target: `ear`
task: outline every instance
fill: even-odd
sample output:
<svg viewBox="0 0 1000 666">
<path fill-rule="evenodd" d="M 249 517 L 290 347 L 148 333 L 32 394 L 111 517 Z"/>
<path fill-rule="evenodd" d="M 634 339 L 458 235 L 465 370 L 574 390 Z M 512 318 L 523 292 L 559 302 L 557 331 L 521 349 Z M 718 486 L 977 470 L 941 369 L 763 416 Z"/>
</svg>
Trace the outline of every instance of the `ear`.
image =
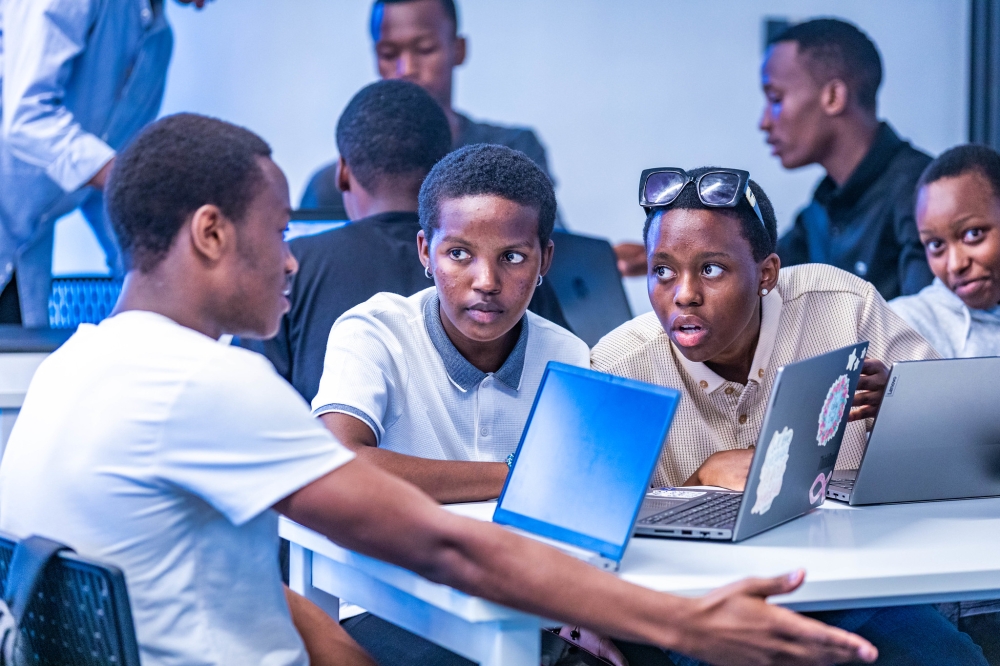
<svg viewBox="0 0 1000 666">
<path fill-rule="evenodd" d="M 235 230 L 231 221 L 214 205 L 205 205 L 194 211 L 189 226 L 189 236 L 194 252 L 203 261 L 210 263 L 215 263 L 221 260 L 235 245 Z"/>
<path fill-rule="evenodd" d="M 335 171 L 335 179 L 338 190 L 342 192 L 346 192 L 350 190 L 350 169 L 343 157 L 341 155 L 338 159 Z"/>
<path fill-rule="evenodd" d="M 417 235 L 418 256 L 425 269 L 430 268 L 430 242 L 426 237 L 423 230 L 420 230 Z"/>
<path fill-rule="evenodd" d="M 550 239 L 542 251 L 542 258 L 539 273 L 541 276 L 545 276 L 551 268 L 552 261 L 554 254 L 554 242 Z"/>
<path fill-rule="evenodd" d="M 837 79 L 832 79 L 821 88 L 820 97 L 820 102 L 823 112 L 828 116 L 837 116 L 843 114 L 847 109 L 850 99 L 849 89 L 847 85 L 843 80 Z"/>
<path fill-rule="evenodd" d="M 468 45 L 466 36 L 456 36 L 454 43 L 454 53 L 453 68 L 464 64 L 466 60 L 468 51 L 467 50 Z"/>
<path fill-rule="evenodd" d="M 758 288 L 758 295 L 763 289 L 767 289 L 769 293 L 774 290 L 777 284 L 780 270 L 780 259 L 777 254 L 772 253 L 759 264 L 761 271 L 761 277 L 760 284 Z"/>
</svg>

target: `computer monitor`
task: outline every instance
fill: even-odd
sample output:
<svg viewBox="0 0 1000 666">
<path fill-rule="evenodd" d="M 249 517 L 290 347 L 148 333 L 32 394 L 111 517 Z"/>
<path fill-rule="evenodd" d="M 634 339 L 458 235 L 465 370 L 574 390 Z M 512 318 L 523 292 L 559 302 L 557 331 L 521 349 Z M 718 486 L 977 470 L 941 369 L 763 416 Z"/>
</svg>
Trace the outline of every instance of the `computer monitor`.
<svg viewBox="0 0 1000 666">
<path fill-rule="evenodd" d="M 494 521 L 593 552 L 616 563 L 621 559 L 633 530 L 633 526 L 680 399 L 679 391 L 550 361 L 546 369 L 515 456 L 515 461 L 495 510 Z"/>
</svg>

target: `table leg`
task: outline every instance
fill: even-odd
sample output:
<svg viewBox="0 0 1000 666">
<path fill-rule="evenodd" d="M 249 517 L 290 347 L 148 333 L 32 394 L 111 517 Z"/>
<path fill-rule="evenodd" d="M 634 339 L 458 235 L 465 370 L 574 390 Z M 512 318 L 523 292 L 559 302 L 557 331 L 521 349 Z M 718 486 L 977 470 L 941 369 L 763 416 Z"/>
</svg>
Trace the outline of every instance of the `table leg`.
<svg viewBox="0 0 1000 666">
<path fill-rule="evenodd" d="M 339 598 L 313 586 L 312 581 L 312 568 L 313 552 L 295 543 L 291 543 L 289 554 L 289 588 L 313 602 L 333 618 L 339 622 L 340 616 L 340 605 Z"/>
</svg>

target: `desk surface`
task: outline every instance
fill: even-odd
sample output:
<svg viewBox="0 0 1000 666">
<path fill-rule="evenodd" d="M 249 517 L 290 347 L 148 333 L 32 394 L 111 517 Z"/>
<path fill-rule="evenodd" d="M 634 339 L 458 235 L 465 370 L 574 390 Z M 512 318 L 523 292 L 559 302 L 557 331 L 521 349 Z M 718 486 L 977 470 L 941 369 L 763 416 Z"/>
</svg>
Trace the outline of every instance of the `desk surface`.
<svg viewBox="0 0 1000 666">
<path fill-rule="evenodd" d="M 64 343 L 75 331 L 71 329 L 51 329 L 45 328 L 29 329 L 16 325 L 0 324 L 0 353 L 45 353 L 52 352 Z"/>
<path fill-rule="evenodd" d="M 773 576 L 803 567 L 808 572 L 805 584 L 793 594 L 775 598 L 776 602 L 801 611 L 948 601 L 1000 598 L 1000 498 L 851 508 L 831 501 L 807 515 L 738 544 L 643 538 L 632 539 L 618 574 L 624 579 L 644 587 L 687 596 L 696 595 L 747 576 Z M 409 572 L 348 552 L 316 534 L 305 540 L 308 530 L 283 519 L 282 535 L 320 554 L 340 560 L 349 557 L 362 574 L 383 578 L 389 576 L 393 585 L 405 584 L 416 597 L 431 594 L 432 602 L 462 616 L 470 612 L 498 612 L 493 604 L 469 606 L 470 597 L 426 581 Z M 494 503 L 447 506 L 453 512 L 483 520 L 491 519 Z"/>
</svg>

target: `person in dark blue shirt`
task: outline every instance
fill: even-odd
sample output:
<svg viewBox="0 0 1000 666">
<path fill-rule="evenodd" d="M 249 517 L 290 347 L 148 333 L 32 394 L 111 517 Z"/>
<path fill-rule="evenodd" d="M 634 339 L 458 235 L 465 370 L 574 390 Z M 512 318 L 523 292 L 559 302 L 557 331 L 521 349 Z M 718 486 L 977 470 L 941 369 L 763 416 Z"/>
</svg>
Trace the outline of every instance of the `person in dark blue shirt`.
<svg viewBox="0 0 1000 666">
<path fill-rule="evenodd" d="M 914 220 L 915 184 L 932 158 L 898 137 L 888 123 L 878 121 L 876 98 L 882 75 L 881 59 L 873 42 L 853 24 L 834 19 L 818 19 L 792 26 L 773 40 L 767 50 L 762 69 L 762 84 L 766 102 L 760 125 L 773 152 L 788 170 L 819 163 L 827 173 L 816 189 L 812 202 L 799 212 L 792 229 L 779 240 L 778 251 L 783 266 L 814 262 L 831 264 L 872 282 L 885 299 L 918 292 L 933 280 Z"/>
</svg>

